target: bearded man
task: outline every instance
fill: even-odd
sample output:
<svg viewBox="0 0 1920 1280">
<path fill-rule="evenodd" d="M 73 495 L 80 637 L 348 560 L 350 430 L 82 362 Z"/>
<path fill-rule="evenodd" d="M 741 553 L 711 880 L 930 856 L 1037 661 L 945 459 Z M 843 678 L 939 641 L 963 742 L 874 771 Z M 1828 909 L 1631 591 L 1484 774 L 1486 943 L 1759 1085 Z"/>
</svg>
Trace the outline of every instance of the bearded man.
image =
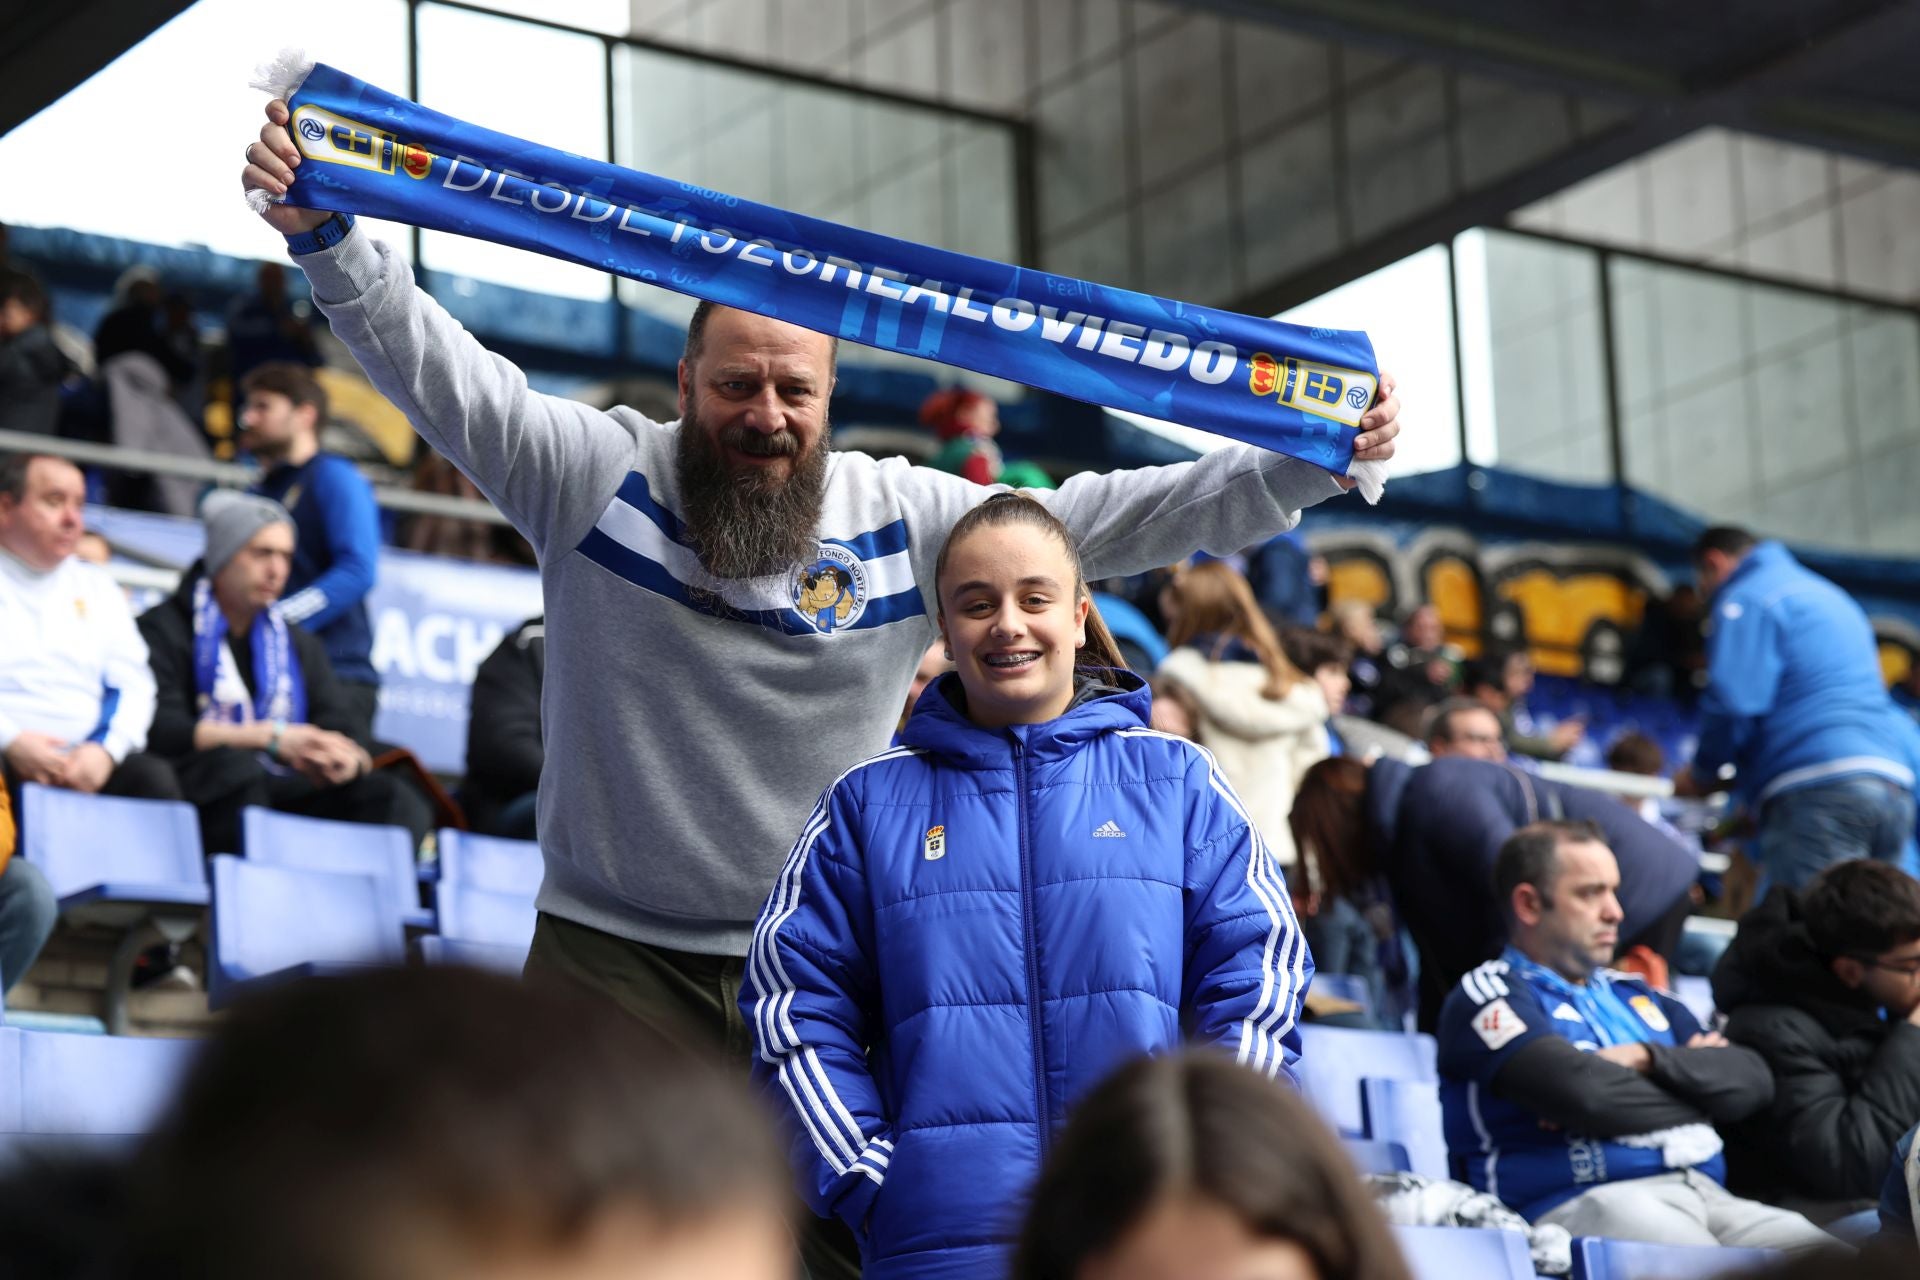
<svg viewBox="0 0 1920 1280">
<path fill-rule="evenodd" d="M 886 748 L 916 668 L 936 633 L 933 561 L 958 516 L 996 491 L 938 471 L 829 449 L 834 339 L 754 313 L 702 304 L 692 317 L 678 374 L 679 422 L 658 425 L 627 406 L 604 411 L 531 391 L 521 370 L 486 350 L 414 283 L 406 265 L 339 215 L 274 204 L 262 216 L 285 236 L 334 332 L 425 439 L 466 473 L 538 550 L 546 602 L 545 761 L 537 811 L 545 874 L 528 973 L 564 976 L 598 989 L 643 1019 L 745 1060 L 750 1039 L 735 1007 L 753 925 L 817 796 L 850 766 Z M 1178 561 L 1199 548 L 1227 555 L 1295 526 L 1299 510 L 1351 486 L 1308 464 L 1239 445 L 1179 465 L 1075 478 L 1040 498 L 1075 532 L 1089 579 L 1128 574 Z M 242 183 L 278 196 L 295 178 L 285 102 L 273 101 Z M 1384 377 L 1381 398 L 1363 421 L 1356 457 L 1390 458 L 1399 405 Z M 830 571 L 840 567 L 849 583 L 828 627 L 803 612 L 804 577 Z"/>
</svg>

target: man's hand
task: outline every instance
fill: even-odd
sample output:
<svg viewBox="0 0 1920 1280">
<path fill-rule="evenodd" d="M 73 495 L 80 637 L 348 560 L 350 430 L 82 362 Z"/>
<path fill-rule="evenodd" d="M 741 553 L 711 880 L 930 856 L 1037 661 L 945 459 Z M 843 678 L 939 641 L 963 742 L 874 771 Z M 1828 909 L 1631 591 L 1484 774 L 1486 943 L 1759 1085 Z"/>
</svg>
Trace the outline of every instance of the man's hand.
<svg viewBox="0 0 1920 1280">
<path fill-rule="evenodd" d="M 1691 1049 L 1698 1048 L 1708 1048 L 1729 1047 L 1730 1042 L 1718 1032 L 1707 1031 L 1696 1034 L 1687 1041 L 1684 1047 Z"/>
<path fill-rule="evenodd" d="M 115 764 L 110 754 L 97 742 L 85 742 L 74 748 L 65 758 L 60 785 L 84 794 L 97 794 L 112 775 Z"/>
<path fill-rule="evenodd" d="M 1597 1056 L 1645 1075 L 1651 1066 L 1652 1060 L 1650 1051 L 1645 1043 L 1632 1043 L 1605 1047 L 1594 1051 Z"/>
<path fill-rule="evenodd" d="M 1394 393 L 1398 382 L 1383 369 L 1373 405 L 1360 421 L 1361 434 L 1354 441 L 1354 460 L 1359 461 L 1386 461 L 1395 455 L 1394 440 L 1400 432 L 1398 417 L 1400 403 Z M 1351 490 L 1357 483 L 1349 477 L 1337 475 L 1336 479 L 1343 489 Z"/>
<path fill-rule="evenodd" d="M 294 181 L 294 170 L 302 161 L 286 127 L 291 113 L 285 100 L 276 98 L 268 103 L 266 109 L 267 123 L 262 126 L 257 140 L 248 144 L 246 151 L 247 164 L 242 173 L 243 189 L 262 190 L 275 197 L 285 195 Z M 268 224 L 283 235 L 291 235 L 315 229 L 332 216 L 329 212 L 277 204 L 270 204 L 262 216 Z"/>
<path fill-rule="evenodd" d="M 23 730 L 7 747 L 4 754 L 9 768 L 23 781 L 52 786 L 64 786 L 62 779 L 67 765 L 68 744 L 49 735 Z"/>
<path fill-rule="evenodd" d="M 1552 749 L 1560 755 L 1564 755 L 1578 745 L 1585 735 L 1586 725 L 1584 718 L 1572 717 L 1556 724 L 1548 734 L 1548 742 Z"/>
<path fill-rule="evenodd" d="M 370 768 L 372 762 L 364 750 L 348 736 L 311 725 L 293 725 L 283 732 L 281 740 L 281 758 L 288 764 L 313 781 L 323 785 L 339 785 L 360 776 Z"/>
</svg>

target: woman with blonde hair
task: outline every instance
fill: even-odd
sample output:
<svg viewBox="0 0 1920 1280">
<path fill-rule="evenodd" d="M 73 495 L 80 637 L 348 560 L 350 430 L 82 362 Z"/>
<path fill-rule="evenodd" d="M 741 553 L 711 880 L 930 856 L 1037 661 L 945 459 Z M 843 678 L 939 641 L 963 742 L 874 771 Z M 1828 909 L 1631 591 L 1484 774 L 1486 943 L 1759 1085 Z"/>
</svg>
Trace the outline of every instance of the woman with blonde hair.
<svg viewBox="0 0 1920 1280">
<path fill-rule="evenodd" d="M 1316 682 L 1302 674 L 1287 658 L 1272 627 L 1260 609 L 1245 578 L 1226 563 L 1211 560 L 1184 569 L 1167 585 L 1162 610 L 1171 619 L 1169 641 L 1173 649 L 1156 674 L 1185 693 L 1195 712 L 1195 739 L 1213 754 L 1227 778 L 1244 798 L 1254 823 L 1282 865 L 1291 866 L 1296 856 L 1287 818 L 1300 779 L 1308 768 L 1331 753 L 1326 724 L 1330 710 Z"/>
</svg>

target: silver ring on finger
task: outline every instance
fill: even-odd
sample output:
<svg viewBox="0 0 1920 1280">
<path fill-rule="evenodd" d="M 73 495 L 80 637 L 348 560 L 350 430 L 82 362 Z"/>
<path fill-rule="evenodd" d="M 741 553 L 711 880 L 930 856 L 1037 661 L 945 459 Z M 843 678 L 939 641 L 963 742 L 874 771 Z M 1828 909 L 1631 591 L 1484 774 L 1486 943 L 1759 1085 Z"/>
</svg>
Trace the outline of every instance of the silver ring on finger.
<svg viewBox="0 0 1920 1280">
<path fill-rule="evenodd" d="M 252 164 L 251 151 L 252 146 L 257 144 L 254 142 L 249 142 L 245 147 L 243 153 L 245 159 L 248 164 Z"/>
</svg>

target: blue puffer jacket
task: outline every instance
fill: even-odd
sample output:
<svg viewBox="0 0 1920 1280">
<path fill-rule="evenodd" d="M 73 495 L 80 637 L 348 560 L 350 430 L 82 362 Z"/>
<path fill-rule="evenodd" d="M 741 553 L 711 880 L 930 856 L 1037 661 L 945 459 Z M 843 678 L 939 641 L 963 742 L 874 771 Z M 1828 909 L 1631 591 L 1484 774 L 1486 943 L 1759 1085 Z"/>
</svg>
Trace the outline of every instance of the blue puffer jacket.
<svg viewBox="0 0 1920 1280">
<path fill-rule="evenodd" d="M 1150 699 L 1140 678 L 1123 672 L 1119 691 L 1086 691 L 1066 714 L 1045 724 L 977 728 L 952 704 L 961 687 L 951 674 L 927 689 L 907 723 L 902 746 L 855 767 L 829 788 L 802 832 L 756 928 L 740 1004 L 756 1038 L 755 1078 L 792 1122 L 792 1153 L 805 1197 L 817 1213 L 842 1217 L 860 1238 L 867 1279 L 1001 1276 L 1026 1191 L 1071 1106 L 1126 1058 L 1189 1040 L 1215 1043 L 1259 1071 L 1288 1075 L 1298 1055 L 1297 1014 L 1313 968 L 1280 871 L 1203 749 L 1147 728 Z"/>
</svg>

